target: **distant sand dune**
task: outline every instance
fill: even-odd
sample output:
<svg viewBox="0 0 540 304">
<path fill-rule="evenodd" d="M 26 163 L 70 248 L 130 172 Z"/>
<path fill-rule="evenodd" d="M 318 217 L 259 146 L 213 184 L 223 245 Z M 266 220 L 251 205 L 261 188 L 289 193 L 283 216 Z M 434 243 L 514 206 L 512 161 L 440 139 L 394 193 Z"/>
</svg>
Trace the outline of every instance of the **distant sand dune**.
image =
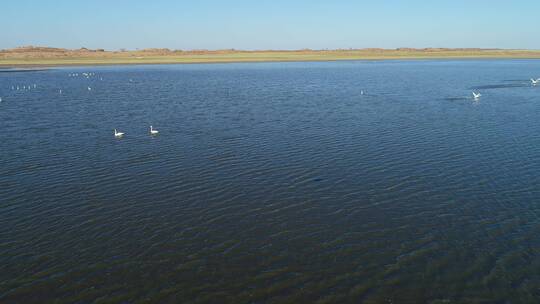
<svg viewBox="0 0 540 304">
<path fill-rule="evenodd" d="M 529 58 L 540 59 L 540 50 L 517 50 L 495 49 L 469 49 L 427 48 L 421 49 L 409 48 L 387 49 L 374 48 L 362 49 L 312 50 L 308 49 L 296 50 L 264 50 L 248 51 L 231 49 L 221 50 L 192 50 L 188 51 L 157 48 L 129 51 L 125 50 L 111 51 L 100 49 L 93 50 L 85 48 L 71 50 L 59 48 L 27 46 L 12 49 L 0 50 L 0 66 L 41 66 L 74 65 L 123 64 L 195 63 L 289 61 L 316 61 L 378 59 L 418 59 L 441 58 Z"/>
</svg>

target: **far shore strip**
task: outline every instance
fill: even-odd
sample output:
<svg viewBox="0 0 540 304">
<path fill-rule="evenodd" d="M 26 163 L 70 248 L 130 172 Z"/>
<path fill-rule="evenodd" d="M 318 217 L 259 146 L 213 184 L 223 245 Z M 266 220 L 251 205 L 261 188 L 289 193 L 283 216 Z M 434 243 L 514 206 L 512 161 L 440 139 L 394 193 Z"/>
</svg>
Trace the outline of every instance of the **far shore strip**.
<svg viewBox="0 0 540 304">
<path fill-rule="evenodd" d="M 154 49 L 135 51 L 114 51 L 79 49 L 74 50 L 40 47 L 25 47 L 0 51 L 0 67 L 37 67 L 83 65 L 147 64 L 202 63 L 264 62 L 313 61 L 365 60 L 431 59 L 540 59 L 540 50 L 473 49 L 369 49 L 347 50 L 309 50 L 287 51 L 252 51 L 226 50 L 208 51 L 204 50 L 194 51 L 173 51 L 166 49 Z"/>
</svg>

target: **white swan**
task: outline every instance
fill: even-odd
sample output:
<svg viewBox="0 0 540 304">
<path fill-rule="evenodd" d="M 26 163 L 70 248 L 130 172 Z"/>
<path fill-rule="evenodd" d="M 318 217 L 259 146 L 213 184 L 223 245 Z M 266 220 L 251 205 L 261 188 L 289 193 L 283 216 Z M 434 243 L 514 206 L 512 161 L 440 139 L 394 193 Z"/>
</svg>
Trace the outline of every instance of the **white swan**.
<svg viewBox="0 0 540 304">
<path fill-rule="evenodd" d="M 119 138 L 123 137 L 124 133 L 122 132 L 117 132 L 116 128 L 115 130 L 114 128 L 114 134 L 116 138 Z"/>
<path fill-rule="evenodd" d="M 88 87 L 88 91 L 91 91 L 92 90 L 91 87 Z"/>
<path fill-rule="evenodd" d="M 152 135 L 156 135 L 160 132 L 158 130 L 154 130 L 152 126 L 150 126 L 150 134 Z"/>
<path fill-rule="evenodd" d="M 536 84 L 540 83 L 540 78 L 536 79 L 536 80 L 531 78 L 531 81 L 532 85 L 538 85 Z"/>
<path fill-rule="evenodd" d="M 482 95 L 480 93 L 472 92 L 473 96 L 474 101 L 475 100 L 478 100 Z"/>
</svg>

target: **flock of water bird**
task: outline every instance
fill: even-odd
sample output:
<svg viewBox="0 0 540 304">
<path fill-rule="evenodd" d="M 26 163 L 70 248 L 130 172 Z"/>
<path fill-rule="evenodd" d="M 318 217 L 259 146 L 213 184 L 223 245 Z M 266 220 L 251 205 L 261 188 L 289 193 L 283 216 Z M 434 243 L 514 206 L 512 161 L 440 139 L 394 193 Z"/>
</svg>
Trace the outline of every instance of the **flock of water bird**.
<svg viewBox="0 0 540 304">
<path fill-rule="evenodd" d="M 33 88 L 37 88 L 37 84 L 33 84 L 34 85 L 11 86 L 11 90 L 29 90 Z M 472 93 L 474 101 L 479 101 L 482 96 L 480 92 L 473 91 Z M 121 138 L 126 134 L 123 132 L 118 132 L 117 129 L 114 129 L 114 138 Z M 95 73 L 89 72 L 91 73 L 84 72 L 80 74 L 80 75 L 88 79 L 91 77 L 95 76 Z M 151 125 L 149 134 L 153 136 L 158 135 L 159 131 L 154 129 Z M 540 84 L 540 78 L 535 79 L 531 78 L 530 81 L 533 86 Z M 67 77 L 79 77 L 79 74 L 80 73 L 70 73 Z M 86 90 L 91 91 L 92 89 L 89 85 Z M 362 90 L 360 95 L 364 95 L 364 90 Z M 59 93 L 62 94 L 62 90 L 60 88 Z M 3 101 L 1 96 L 0 98 L 0 103 Z M 133 79 L 129 79 L 130 82 L 133 82 Z M 101 76 L 99 80 L 104 80 Z"/>
<path fill-rule="evenodd" d="M 93 76 L 95 76 L 95 73 L 89 73 L 83 72 L 85 73 L 81 73 L 81 76 L 86 77 L 88 79 Z M 79 75 L 79 73 L 72 73 L 68 74 L 68 77 L 78 77 Z"/>
<path fill-rule="evenodd" d="M 32 84 L 34 85 L 23 85 L 11 86 L 11 90 L 15 91 L 24 90 L 36 89 L 37 88 L 37 84 Z M 69 72 L 68 77 L 77 77 L 81 76 L 90 79 L 90 77 L 96 76 L 96 74 L 91 72 L 84 72 L 82 73 L 70 73 Z M 125 134 L 124 132 L 120 132 L 119 133 L 117 129 L 114 129 L 114 137 L 117 138 L 122 138 Z M 149 134 L 153 136 L 159 135 L 159 131 L 153 128 L 153 126 L 150 126 L 150 129 Z M 92 89 L 89 85 L 87 88 L 88 91 L 92 91 Z M 62 94 L 62 89 L 59 89 L 59 93 Z M 133 80 L 129 78 L 129 82 L 133 82 Z M 4 100 L 0 97 L 0 103 Z M 101 82 L 103 79 L 101 76 L 100 78 Z"/>
<path fill-rule="evenodd" d="M 35 84 L 31 85 L 26 85 L 18 86 L 20 85 L 15 86 L 11 86 L 11 90 L 17 90 L 15 91 L 24 90 L 29 90 L 33 88 L 35 89 L 38 86 Z"/>
<path fill-rule="evenodd" d="M 31 90 L 33 88 L 37 88 L 37 85 L 35 84 L 31 85 L 27 85 L 17 86 L 11 86 L 11 90 L 15 91 L 24 90 Z M 0 97 L 0 104 L 3 100 L 2 97 Z"/>
</svg>

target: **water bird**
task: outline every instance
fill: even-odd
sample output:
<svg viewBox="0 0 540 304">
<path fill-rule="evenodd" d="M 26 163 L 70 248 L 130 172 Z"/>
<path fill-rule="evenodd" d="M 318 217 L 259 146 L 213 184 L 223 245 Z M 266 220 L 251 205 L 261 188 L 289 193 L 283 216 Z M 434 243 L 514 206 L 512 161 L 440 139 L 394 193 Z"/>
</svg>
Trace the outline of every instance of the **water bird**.
<svg viewBox="0 0 540 304">
<path fill-rule="evenodd" d="M 473 96 L 474 101 L 475 100 L 478 100 L 482 95 L 480 93 L 472 92 Z"/>
<path fill-rule="evenodd" d="M 91 91 L 92 90 L 91 87 L 88 87 L 88 91 Z"/>
<path fill-rule="evenodd" d="M 531 78 L 531 81 L 532 85 L 538 85 L 536 84 L 540 83 L 540 78 L 536 79 L 536 80 Z"/>
<path fill-rule="evenodd" d="M 120 138 L 124 136 L 124 133 L 122 132 L 117 132 L 116 128 L 115 130 L 114 128 L 114 135 L 116 138 Z"/>
<path fill-rule="evenodd" d="M 150 134 L 152 135 L 156 135 L 160 132 L 158 130 L 154 130 L 152 126 L 150 126 Z"/>
<path fill-rule="evenodd" d="M 60 88 L 59 93 L 60 94 L 62 94 L 62 90 Z"/>
</svg>

